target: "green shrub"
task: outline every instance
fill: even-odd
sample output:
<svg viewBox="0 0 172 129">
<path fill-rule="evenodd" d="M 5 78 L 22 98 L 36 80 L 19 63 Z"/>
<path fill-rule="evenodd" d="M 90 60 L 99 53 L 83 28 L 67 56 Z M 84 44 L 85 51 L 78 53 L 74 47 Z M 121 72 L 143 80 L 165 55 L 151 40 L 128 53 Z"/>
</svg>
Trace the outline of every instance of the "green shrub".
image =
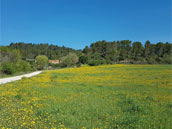
<svg viewBox="0 0 172 129">
<path fill-rule="evenodd" d="M 87 64 L 88 62 L 88 57 L 84 55 L 83 55 L 79 57 L 79 62 L 83 64 Z"/>
<path fill-rule="evenodd" d="M 8 62 L 4 63 L 2 65 L 2 71 L 6 74 L 14 74 L 16 71 L 16 67 L 15 63 L 11 63 Z"/>
<path fill-rule="evenodd" d="M 78 56 L 74 53 L 69 53 L 68 55 L 62 58 L 62 62 L 61 65 L 60 63 L 61 67 L 69 67 L 73 66 L 77 64 L 79 59 L 78 60 Z"/>
<path fill-rule="evenodd" d="M 55 64 L 49 63 L 49 66 L 53 67 L 51 68 L 56 68 L 60 67 L 60 64 Z"/>
<path fill-rule="evenodd" d="M 148 57 L 147 56 L 146 60 L 148 64 L 156 64 L 156 59 L 155 61 L 156 58 L 152 56 Z"/>
<path fill-rule="evenodd" d="M 106 64 L 113 64 L 113 61 L 109 60 L 111 59 L 107 59 L 105 60 Z"/>
<path fill-rule="evenodd" d="M 31 67 L 29 63 L 25 61 L 21 60 L 15 63 L 13 62 L 6 62 L 2 64 L 2 72 L 4 72 L 6 74 L 13 74 L 17 72 L 26 72 L 31 71 Z"/>
<path fill-rule="evenodd" d="M 163 56 L 162 63 L 167 64 L 172 64 L 172 56 L 166 54 Z"/>
<path fill-rule="evenodd" d="M 22 71 L 26 72 L 31 71 L 31 67 L 29 63 L 25 61 L 21 60 L 20 62 L 19 60 L 19 68 L 20 70 L 18 71 Z"/>
<path fill-rule="evenodd" d="M 105 60 L 93 60 L 93 59 L 89 61 L 88 64 L 88 65 L 93 66 L 102 65 L 100 64 L 105 64 L 106 63 Z"/>
<path fill-rule="evenodd" d="M 157 57 L 156 59 L 155 57 L 155 61 L 158 63 L 162 63 L 162 58 L 161 57 Z"/>
<path fill-rule="evenodd" d="M 81 63 L 79 61 L 76 65 L 77 67 L 81 67 Z"/>
</svg>

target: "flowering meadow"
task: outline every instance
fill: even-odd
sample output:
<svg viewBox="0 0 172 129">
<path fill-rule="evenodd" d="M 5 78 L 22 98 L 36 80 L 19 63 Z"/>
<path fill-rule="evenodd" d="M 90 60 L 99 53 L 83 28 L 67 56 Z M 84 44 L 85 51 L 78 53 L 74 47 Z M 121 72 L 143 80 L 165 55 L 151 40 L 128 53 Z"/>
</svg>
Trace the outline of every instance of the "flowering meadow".
<svg viewBox="0 0 172 129">
<path fill-rule="evenodd" d="M 5 129 L 29 129 L 27 128 L 36 129 L 170 129 L 172 126 L 172 91 L 172 65 L 104 65 L 102 66 L 91 67 L 87 66 L 78 68 L 73 68 L 50 71 L 46 71 L 37 76 L 29 78 L 23 78 L 22 80 L 11 83 L 0 85 L 0 128 Z"/>
</svg>

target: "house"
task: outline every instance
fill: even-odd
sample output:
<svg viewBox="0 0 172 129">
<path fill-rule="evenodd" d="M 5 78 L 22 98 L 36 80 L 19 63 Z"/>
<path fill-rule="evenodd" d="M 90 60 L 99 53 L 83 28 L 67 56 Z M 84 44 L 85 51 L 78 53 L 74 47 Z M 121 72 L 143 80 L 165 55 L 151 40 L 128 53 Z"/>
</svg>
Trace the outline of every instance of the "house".
<svg viewBox="0 0 172 129">
<path fill-rule="evenodd" d="M 61 63 L 61 60 L 49 60 L 49 63 L 53 64 L 57 64 Z"/>
<path fill-rule="evenodd" d="M 121 60 L 120 63 L 128 64 L 132 62 L 129 60 Z"/>
</svg>

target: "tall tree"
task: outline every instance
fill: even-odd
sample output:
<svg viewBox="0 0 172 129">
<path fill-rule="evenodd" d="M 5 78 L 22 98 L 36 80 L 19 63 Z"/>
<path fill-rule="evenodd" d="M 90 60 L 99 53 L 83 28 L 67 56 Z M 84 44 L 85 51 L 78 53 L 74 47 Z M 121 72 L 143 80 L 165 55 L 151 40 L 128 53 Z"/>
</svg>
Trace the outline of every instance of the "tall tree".
<svg viewBox="0 0 172 129">
<path fill-rule="evenodd" d="M 144 56 L 147 57 L 150 55 L 151 51 L 151 44 L 149 40 L 147 40 L 145 44 L 145 47 Z"/>
<path fill-rule="evenodd" d="M 137 61 L 138 60 L 142 57 L 144 48 L 143 49 L 143 44 L 142 46 L 141 42 L 134 42 L 132 46 L 133 58 L 133 59 Z"/>
<path fill-rule="evenodd" d="M 38 68 L 39 69 L 43 69 L 48 63 L 48 58 L 44 55 L 40 55 L 36 57 L 36 61 Z"/>
</svg>

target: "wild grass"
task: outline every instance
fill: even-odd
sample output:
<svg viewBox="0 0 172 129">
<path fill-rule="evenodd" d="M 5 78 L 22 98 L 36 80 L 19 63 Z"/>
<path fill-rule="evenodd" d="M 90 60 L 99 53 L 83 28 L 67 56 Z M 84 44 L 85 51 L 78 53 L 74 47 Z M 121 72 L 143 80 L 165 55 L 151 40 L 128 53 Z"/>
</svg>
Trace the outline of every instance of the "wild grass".
<svg viewBox="0 0 172 129">
<path fill-rule="evenodd" d="M 79 68 L 67 69 L 52 71 L 47 71 L 35 77 L 29 78 L 23 78 L 22 80 L 0 86 L 0 128 L 19 128 L 23 129 L 30 128 L 56 128 L 65 129 L 63 128 L 80 129 L 90 129 L 94 128 L 99 129 L 132 129 L 170 129 L 172 126 L 172 98 L 171 94 L 172 88 L 172 65 L 103 65 L 105 66 L 89 67 L 88 66 Z"/>
<path fill-rule="evenodd" d="M 0 79 L 10 77 L 18 76 L 30 73 L 34 72 L 33 71 L 25 72 L 20 72 L 12 74 L 9 75 L 4 73 L 1 71 L 0 72 Z"/>
</svg>

